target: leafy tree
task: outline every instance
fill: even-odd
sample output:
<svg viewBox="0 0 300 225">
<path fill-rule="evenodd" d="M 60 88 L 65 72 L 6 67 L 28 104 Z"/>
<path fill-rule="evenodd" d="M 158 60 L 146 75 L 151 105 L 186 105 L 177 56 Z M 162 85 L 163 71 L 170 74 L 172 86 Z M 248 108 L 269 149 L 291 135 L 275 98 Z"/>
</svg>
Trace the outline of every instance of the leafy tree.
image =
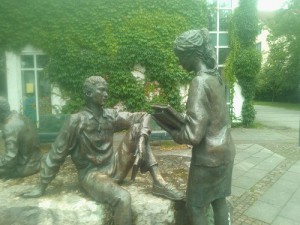
<svg viewBox="0 0 300 225">
<path fill-rule="evenodd" d="M 22 1 L 12 0 L 1 0 L 0 11 L 0 50 L 7 50 L 20 51 L 26 44 L 30 44 L 41 49 L 49 55 L 50 60 L 46 70 L 51 81 L 59 86 L 69 100 L 66 108 L 68 112 L 78 110 L 83 101 L 81 91 L 82 82 L 88 76 L 95 74 L 104 75 L 110 87 L 110 97 L 108 105 L 112 106 L 120 100 L 125 104 L 128 110 L 135 110 L 148 109 L 150 102 L 145 97 L 143 84 L 139 82 L 132 76 L 131 72 L 135 64 L 140 64 L 146 68 L 146 82 L 157 82 L 162 94 L 154 101 L 167 102 L 180 110 L 180 99 L 178 85 L 189 80 L 190 76 L 179 68 L 177 60 L 172 51 L 172 44 L 176 36 L 186 30 L 199 28 L 207 25 L 207 12 L 205 0 L 154 0 L 150 1 L 140 0 L 51 0 L 26 0 Z"/>
<path fill-rule="evenodd" d="M 296 93 L 299 91 L 300 79 L 300 6 L 300 2 L 295 0 L 290 0 L 288 5 L 288 9 L 279 10 L 274 17 L 267 25 L 269 26 L 271 33 L 269 40 L 270 52 L 266 63 L 264 64 L 263 69 L 259 77 L 259 81 L 257 87 L 257 99 L 263 100 L 280 101 L 300 101 L 300 96 Z"/>
<path fill-rule="evenodd" d="M 242 108 L 242 124 L 246 127 L 251 126 L 255 118 L 255 112 L 253 104 L 253 100 L 255 93 L 255 89 L 256 77 L 260 69 L 261 55 L 255 48 L 255 42 L 259 29 L 256 5 L 257 1 L 255 0 L 240 0 L 238 8 L 234 12 L 231 22 L 229 31 L 230 37 L 230 43 L 231 51 L 226 62 L 226 67 L 225 71 L 227 79 L 231 84 L 231 89 L 233 86 L 233 82 L 237 81 L 241 87 L 244 100 Z"/>
</svg>

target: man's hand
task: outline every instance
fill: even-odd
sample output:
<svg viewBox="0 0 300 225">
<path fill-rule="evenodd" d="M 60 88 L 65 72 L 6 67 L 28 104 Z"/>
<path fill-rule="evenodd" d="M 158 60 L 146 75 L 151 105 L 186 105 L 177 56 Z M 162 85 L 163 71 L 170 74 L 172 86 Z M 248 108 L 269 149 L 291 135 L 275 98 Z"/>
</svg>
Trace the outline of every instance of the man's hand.
<svg viewBox="0 0 300 225">
<path fill-rule="evenodd" d="M 24 198 L 36 198 L 42 196 L 44 194 L 46 187 L 45 187 L 41 185 L 40 185 L 36 187 L 31 191 L 30 192 L 26 192 L 20 195 Z"/>
</svg>

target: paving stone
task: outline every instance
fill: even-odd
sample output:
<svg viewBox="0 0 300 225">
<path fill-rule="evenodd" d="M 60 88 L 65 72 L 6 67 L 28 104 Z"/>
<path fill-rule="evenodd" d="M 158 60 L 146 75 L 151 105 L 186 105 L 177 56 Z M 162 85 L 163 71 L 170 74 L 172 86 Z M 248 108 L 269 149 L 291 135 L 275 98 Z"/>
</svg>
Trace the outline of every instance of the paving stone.
<svg viewBox="0 0 300 225">
<path fill-rule="evenodd" d="M 298 161 L 287 171 L 292 172 L 298 173 L 299 181 L 300 179 L 300 161 Z"/>
<path fill-rule="evenodd" d="M 268 171 L 254 168 L 252 168 L 244 174 L 245 176 L 257 179 L 257 181 L 258 181 L 264 177 L 268 174 Z"/>
<path fill-rule="evenodd" d="M 273 154 L 273 155 L 269 157 L 264 161 L 267 163 L 271 163 L 278 164 L 284 160 L 286 158 L 282 156 L 277 154 Z"/>
<path fill-rule="evenodd" d="M 255 165 L 256 164 L 248 162 L 245 160 L 233 166 L 237 169 L 245 172 L 249 171 L 249 169 L 253 168 Z"/>
<path fill-rule="evenodd" d="M 233 171 L 232 178 L 234 179 L 238 178 L 242 176 L 247 172 L 243 170 L 242 170 L 238 167 L 234 166 Z"/>
<path fill-rule="evenodd" d="M 233 196 L 235 196 L 239 197 L 247 191 L 247 189 L 242 188 L 234 186 L 233 185 L 231 191 Z"/>
<path fill-rule="evenodd" d="M 262 149 L 258 152 L 254 154 L 253 155 L 253 156 L 263 158 L 267 158 L 274 154 L 273 152 L 265 148 Z"/>
<path fill-rule="evenodd" d="M 292 197 L 293 198 L 289 201 L 294 202 L 299 204 L 300 202 L 300 189 L 298 186 L 298 188 Z"/>
<path fill-rule="evenodd" d="M 257 201 L 247 210 L 246 210 L 245 214 L 250 217 L 255 218 L 267 223 L 272 223 L 272 222 L 276 217 L 280 211 L 280 207 L 267 203 L 261 201 Z"/>
<path fill-rule="evenodd" d="M 252 156 L 251 156 L 245 160 L 248 161 L 246 162 L 253 163 L 255 165 L 256 165 L 265 160 L 266 159 L 258 157 Z"/>
<path fill-rule="evenodd" d="M 296 173 L 287 171 L 280 179 L 282 180 L 289 181 L 293 183 L 300 184 L 300 177 L 299 173 Z"/>
<path fill-rule="evenodd" d="M 242 177 L 241 177 L 237 179 L 233 179 L 232 181 L 232 185 L 240 188 L 249 189 L 258 181 L 257 179 L 244 176 Z"/>
<path fill-rule="evenodd" d="M 299 184 L 291 181 L 281 179 L 284 175 L 276 182 L 275 182 L 273 186 L 271 187 L 279 191 L 288 192 L 290 192 L 295 193 L 298 188 L 299 188 Z"/>
<path fill-rule="evenodd" d="M 280 216 L 276 218 L 272 224 L 273 225 L 299 225 L 299 222 L 283 217 Z"/>
<path fill-rule="evenodd" d="M 272 204 L 278 206 L 284 206 L 291 198 L 293 194 L 293 192 L 279 190 L 279 189 L 271 187 L 271 188 L 264 193 L 259 200 L 264 202 Z"/>
<path fill-rule="evenodd" d="M 245 150 L 248 154 L 249 153 L 254 154 L 259 152 L 263 149 L 265 149 L 260 145 L 254 144 L 252 145 L 248 148 Z"/>
<path fill-rule="evenodd" d="M 237 150 L 242 151 L 250 147 L 251 146 L 253 145 L 251 144 L 239 144 L 238 146 L 237 144 L 237 148 L 236 146 Z"/>
<path fill-rule="evenodd" d="M 273 170 L 276 166 L 277 167 L 278 164 L 271 163 L 269 162 L 267 163 L 263 161 L 254 167 L 257 169 L 259 169 L 269 171 Z"/>
<path fill-rule="evenodd" d="M 234 165 L 239 163 L 243 161 L 244 160 L 240 159 L 235 158 L 234 161 Z"/>
<path fill-rule="evenodd" d="M 292 202 L 288 202 L 285 207 L 281 210 L 280 215 L 280 216 L 285 217 L 287 218 L 298 222 L 299 225 L 300 223 L 300 204 L 298 203 Z"/>
<path fill-rule="evenodd" d="M 236 154 L 235 159 L 242 160 L 244 160 L 250 157 L 251 155 L 252 157 L 252 154 L 245 151 L 243 152 L 239 152 L 241 153 Z"/>
</svg>

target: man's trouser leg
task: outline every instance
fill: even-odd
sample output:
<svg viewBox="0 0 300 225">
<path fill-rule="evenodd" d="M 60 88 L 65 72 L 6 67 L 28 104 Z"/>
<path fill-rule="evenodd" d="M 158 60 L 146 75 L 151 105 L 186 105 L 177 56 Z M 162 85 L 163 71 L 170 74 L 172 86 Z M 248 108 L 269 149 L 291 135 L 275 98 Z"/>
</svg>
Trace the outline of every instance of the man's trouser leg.
<svg viewBox="0 0 300 225">
<path fill-rule="evenodd" d="M 119 185 L 112 180 L 109 176 L 103 174 L 96 170 L 88 172 L 82 182 L 82 186 L 87 193 L 94 199 L 99 202 L 106 203 L 110 204 L 114 210 L 114 225 L 132 225 L 131 197 L 130 193 L 124 189 Z"/>
<path fill-rule="evenodd" d="M 109 176 L 102 173 L 96 170 L 89 171 L 82 182 L 82 186 L 87 192 L 87 193 L 97 201 L 107 203 L 111 205 L 114 209 L 114 219 L 115 225 L 128 225 L 132 224 L 131 199 L 130 193 L 121 187 L 118 183 L 122 182 L 132 167 L 135 159 L 135 154 L 138 146 L 138 142 L 140 137 L 140 124 L 135 124 L 137 125 L 132 126 L 125 135 L 118 148 L 116 152 L 116 160 L 115 165 L 116 167 L 113 173 Z M 141 170 L 145 172 L 152 166 L 157 164 L 150 148 L 149 144 L 147 144 L 142 159 L 142 166 Z"/>
<path fill-rule="evenodd" d="M 6 178 L 6 179 L 11 177 L 13 173 L 13 170 L 7 167 L 3 167 L 5 166 L 1 167 L 0 168 L 0 179 L 2 178 Z"/>
<path fill-rule="evenodd" d="M 117 157 L 116 168 L 115 172 L 112 176 L 113 179 L 117 182 L 122 182 L 124 178 L 125 178 L 132 167 L 134 163 L 135 158 L 135 154 L 138 148 L 138 143 L 140 136 L 140 126 L 141 125 L 137 124 L 132 126 L 128 132 L 126 133 L 117 150 Z M 141 161 L 141 171 L 144 172 L 149 171 L 150 167 L 157 164 L 150 147 L 149 143 L 146 143 L 145 151 L 142 156 Z"/>
</svg>

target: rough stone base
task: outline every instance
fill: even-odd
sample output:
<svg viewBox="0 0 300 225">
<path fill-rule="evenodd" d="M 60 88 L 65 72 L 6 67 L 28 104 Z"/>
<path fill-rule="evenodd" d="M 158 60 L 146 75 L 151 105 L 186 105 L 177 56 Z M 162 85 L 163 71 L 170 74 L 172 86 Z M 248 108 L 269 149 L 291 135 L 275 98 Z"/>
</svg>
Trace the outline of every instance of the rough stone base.
<svg viewBox="0 0 300 225">
<path fill-rule="evenodd" d="M 80 191 L 68 193 L 62 193 L 54 195 L 48 195 L 35 199 L 24 199 L 18 195 L 26 190 L 30 190 L 34 186 L 24 185 L 6 185 L 9 181 L 4 182 L 0 181 L 0 225 L 7 225 L 11 224 L 18 225 L 74 225 L 80 225 L 84 224 L 93 225 L 107 225 L 112 224 L 112 210 L 108 205 L 100 204 L 94 201 Z M 132 195 L 132 208 L 134 219 L 134 224 L 139 225 L 171 225 L 175 224 L 175 202 L 157 197 L 145 192 L 142 188 L 131 185 L 125 187 Z"/>
<path fill-rule="evenodd" d="M 66 161 L 55 178 L 48 187 L 44 196 L 34 199 L 25 199 L 19 196 L 23 193 L 32 190 L 38 182 L 39 178 L 39 174 L 23 178 L 6 180 L 0 178 L 0 225 L 97 225 L 113 225 L 112 214 L 112 209 L 107 205 L 97 203 L 79 189 L 76 170 L 69 157 L 67 157 Z M 176 202 L 151 195 L 152 181 L 148 173 L 144 174 L 139 173 L 134 183 L 127 181 L 122 186 L 130 192 L 132 196 L 133 225 L 188 225 L 185 209 L 184 201 Z M 211 210 L 208 215 L 209 224 L 213 224 Z"/>
</svg>

